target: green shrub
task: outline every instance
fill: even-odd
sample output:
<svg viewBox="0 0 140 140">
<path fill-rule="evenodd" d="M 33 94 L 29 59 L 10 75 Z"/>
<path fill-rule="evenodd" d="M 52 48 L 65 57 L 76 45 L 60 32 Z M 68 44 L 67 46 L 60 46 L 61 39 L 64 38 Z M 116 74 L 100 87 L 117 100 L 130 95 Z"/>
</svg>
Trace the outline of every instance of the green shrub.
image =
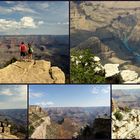
<svg viewBox="0 0 140 140">
<path fill-rule="evenodd" d="M 121 121 L 123 119 L 123 115 L 119 112 L 121 111 L 117 111 L 114 113 L 114 117 L 115 116 L 117 120 Z"/>
<path fill-rule="evenodd" d="M 131 110 L 131 108 L 130 108 L 126 106 L 125 105 L 124 111 L 126 112 L 130 112 Z"/>
<path fill-rule="evenodd" d="M 86 49 L 88 50 L 84 50 L 77 52 L 78 51 L 71 52 L 71 67 L 70 71 L 71 77 L 71 83 L 105 83 L 105 73 L 102 67 L 102 66 L 99 61 L 95 61 L 95 58 L 98 59 L 100 58 L 94 56 L 90 51 L 90 50 Z"/>
<path fill-rule="evenodd" d="M 29 127 L 29 135 L 30 137 L 33 133 L 35 129 L 31 124 Z"/>
</svg>

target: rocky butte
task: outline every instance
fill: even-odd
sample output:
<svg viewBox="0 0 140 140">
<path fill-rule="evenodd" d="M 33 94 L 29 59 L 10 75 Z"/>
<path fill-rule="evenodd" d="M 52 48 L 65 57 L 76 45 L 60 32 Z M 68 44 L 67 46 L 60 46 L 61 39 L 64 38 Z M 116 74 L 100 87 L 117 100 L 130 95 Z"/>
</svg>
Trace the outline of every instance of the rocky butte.
<svg viewBox="0 0 140 140">
<path fill-rule="evenodd" d="M 2 69 L 0 69 L 0 83 L 65 83 L 65 75 L 63 71 L 59 68 L 55 66 L 51 66 L 51 62 L 50 61 L 40 60 L 34 60 L 36 61 L 28 62 L 22 62 L 16 61 L 16 62 L 11 64 L 6 67 L 5 67 Z"/>
</svg>

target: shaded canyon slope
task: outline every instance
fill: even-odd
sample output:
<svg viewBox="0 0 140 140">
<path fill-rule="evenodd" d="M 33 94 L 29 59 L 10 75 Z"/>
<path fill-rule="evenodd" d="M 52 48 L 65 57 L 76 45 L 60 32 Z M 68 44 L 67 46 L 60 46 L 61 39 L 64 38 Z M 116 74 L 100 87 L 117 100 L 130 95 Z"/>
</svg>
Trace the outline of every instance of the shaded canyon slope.
<svg viewBox="0 0 140 140">
<path fill-rule="evenodd" d="M 140 63 L 140 6 L 140 2 L 123 2 L 114 1 L 110 2 L 71 2 L 71 51 L 74 51 L 89 48 L 96 55 L 100 57 L 103 64 L 108 63 L 115 63 L 120 64 L 121 69 L 125 69 L 134 70 L 140 74 L 139 61 Z M 108 14 L 103 14 L 106 13 Z"/>
<path fill-rule="evenodd" d="M 82 132 L 87 126 L 89 127 L 93 126 L 93 124 L 94 120 L 100 116 L 104 116 L 105 113 L 108 116 L 110 116 L 110 108 L 108 107 L 53 107 L 43 108 L 43 110 L 40 106 L 34 105 L 30 105 L 29 114 L 29 133 L 31 138 L 46 139 L 69 139 L 81 137 Z M 95 131 L 91 128 L 91 131 L 96 132 L 98 132 L 101 130 L 106 130 L 99 127 L 97 120 L 98 122 L 98 118 L 94 124 L 94 128 L 96 127 Z M 110 119 L 107 120 L 109 120 L 107 124 L 106 128 L 109 128 L 110 126 Z M 103 122 L 101 118 L 100 120 L 101 124 Z M 110 131 L 109 129 L 107 132 Z M 83 138 L 85 137 L 83 136 L 82 136 Z"/>
</svg>

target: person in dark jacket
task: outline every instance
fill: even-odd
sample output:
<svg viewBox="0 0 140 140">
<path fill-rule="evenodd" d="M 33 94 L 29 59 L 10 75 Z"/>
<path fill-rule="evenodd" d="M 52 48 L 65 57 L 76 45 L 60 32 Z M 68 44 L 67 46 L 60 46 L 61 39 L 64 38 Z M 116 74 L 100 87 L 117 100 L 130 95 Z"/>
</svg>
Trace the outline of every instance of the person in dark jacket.
<svg viewBox="0 0 140 140">
<path fill-rule="evenodd" d="M 28 43 L 28 58 L 30 62 L 32 60 L 33 50 L 33 49 L 30 43 Z"/>
</svg>

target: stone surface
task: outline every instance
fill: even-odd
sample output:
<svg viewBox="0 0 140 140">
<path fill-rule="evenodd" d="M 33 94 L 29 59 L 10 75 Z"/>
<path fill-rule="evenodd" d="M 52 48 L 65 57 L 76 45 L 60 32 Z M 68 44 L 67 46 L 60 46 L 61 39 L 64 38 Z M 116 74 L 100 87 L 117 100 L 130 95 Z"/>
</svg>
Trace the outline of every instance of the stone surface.
<svg viewBox="0 0 140 140">
<path fill-rule="evenodd" d="M 35 60 L 37 61 L 27 62 L 23 62 L 15 61 L 17 62 L 13 63 L 2 69 L 0 69 L 0 83 L 65 83 L 65 76 L 63 72 L 60 68 L 56 67 L 51 67 L 51 63 L 49 61 L 41 60 Z"/>
<path fill-rule="evenodd" d="M 137 79 L 138 77 L 138 73 L 134 72 L 136 71 L 126 70 L 122 70 L 120 73 L 121 76 L 123 81 L 125 82 L 129 81 L 133 81 Z"/>
<path fill-rule="evenodd" d="M 139 139 L 140 137 L 140 128 L 139 126 L 140 122 L 139 118 L 140 112 L 140 110 L 136 109 L 133 109 L 129 112 L 125 112 L 121 110 L 120 111 L 123 116 L 123 119 L 121 121 L 113 119 L 112 120 L 112 139 Z M 115 117 L 113 112 L 112 114 L 112 118 L 114 118 Z"/>
<path fill-rule="evenodd" d="M 50 119 L 50 117 L 48 116 L 43 118 L 41 118 L 45 121 L 37 127 L 31 136 L 32 139 L 46 139 L 46 127 L 51 124 Z"/>
<path fill-rule="evenodd" d="M 119 74 L 119 68 L 118 70 L 119 64 L 105 64 L 104 66 L 105 72 L 105 76 L 106 78 L 111 77 L 115 75 Z"/>
<path fill-rule="evenodd" d="M 20 139 L 18 137 L 14 135 L 4 134 L 0 134 L 0 139 Z"/>
</svg>

